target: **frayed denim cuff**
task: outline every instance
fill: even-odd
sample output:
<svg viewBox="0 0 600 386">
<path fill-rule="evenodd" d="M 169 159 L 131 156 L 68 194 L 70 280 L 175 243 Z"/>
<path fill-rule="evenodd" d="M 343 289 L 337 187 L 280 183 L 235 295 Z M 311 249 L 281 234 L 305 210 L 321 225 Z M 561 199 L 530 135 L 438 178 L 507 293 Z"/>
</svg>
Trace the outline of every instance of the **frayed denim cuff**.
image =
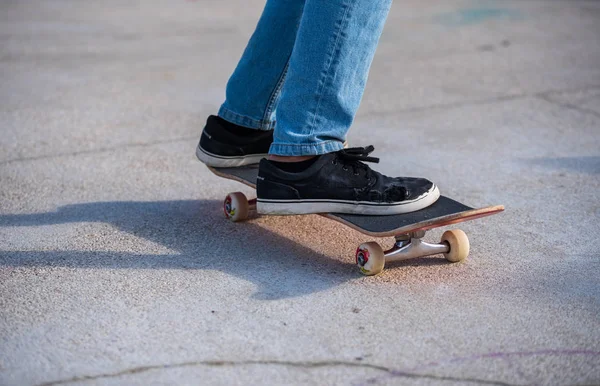
<svg viewBox="0 0 600 386">
<path fill-rule="evenodd" d="M 330 141 L 326 141 L 314 144 L 281 144 L 273 143 L 270 148 L 269 153 L 270 154 L 282 156 L 295 156 L 318 155 L 325 154 L 338 151 L 344 149 L 344 145 L 341 141 L 332 140 Z"/>
<path fill-rule="evenodd" d="M 227 121 L 235 124 L 241 126 L 254 129 L 263 130 L 273 130 L 275 125 L 275 121 L 271 121 L 259 120 L 246 116 L 236 113 L 230 110 L 223 105 L 222 105 L 218 112 L 218 116 L 219 116 Z"/>
</svg>

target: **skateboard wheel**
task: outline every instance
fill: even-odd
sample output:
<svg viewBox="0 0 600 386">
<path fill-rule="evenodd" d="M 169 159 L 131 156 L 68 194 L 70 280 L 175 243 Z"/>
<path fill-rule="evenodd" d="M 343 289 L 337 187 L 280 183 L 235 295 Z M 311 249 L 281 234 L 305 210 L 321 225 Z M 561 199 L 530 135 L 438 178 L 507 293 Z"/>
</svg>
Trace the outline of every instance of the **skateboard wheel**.
<svg viewBox="0 0 600 386">
<path fill-rule="evenodd" d="M 368 276 L 375 275 L 384 270 L 385 260 L 384 252 L 380 245 L 375 242 L 368 242 L 360 245 L 356 252 L 356 263 L 363 274 Z"/>
<path fill-rule="evenodd" d="M 467 235 L 463 231 L 459 229 L 449 230 L 443 233 L 441 240 L 441 243 L 445 243 L 449 246 L 450 250 L 448 253 L 444 253 L 444 257 L 451 262 L 459 262 L 464 260 L 468 256 L 470 249 L 470 244 Z"/>
<path fill-rule="evenodd" d="M 234 222 L 242 221 L 248 219 L 249 205 L 248 200 L 244 194 L 240 192 L 235 192 L 227 195 L 224 201 L 223 207 L 226 218 Z"/>
</svg>

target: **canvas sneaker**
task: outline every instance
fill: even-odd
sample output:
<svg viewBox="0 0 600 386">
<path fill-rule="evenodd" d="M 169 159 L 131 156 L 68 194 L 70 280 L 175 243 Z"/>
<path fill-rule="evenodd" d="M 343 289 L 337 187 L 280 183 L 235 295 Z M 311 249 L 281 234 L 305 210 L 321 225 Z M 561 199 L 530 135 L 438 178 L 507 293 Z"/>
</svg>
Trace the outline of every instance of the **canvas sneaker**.
<svg viewBox="0 0 600 386">
<path fill-rule="evenodd" d="M 196 154 L 197 158 L 208 166 L 219 167 L 236 167 L 253 164 L 257 164 L 261 159 L 266 157 L 270 146 L 273 141 L 273 131 L 258 130 L 242 127 L 229 122 L 217 116 L 211 115 L 208 118 L 196 150 Z"/>
<path fill-rule="evenodd" d="M 257 185 L 257 209 L 259 213 L 283 215 L 292 214 L 327 213 L 343 213 L 373 215 L 389 215 L 406 213 L 416 211 L 433 204 L 439 197 L 440 193 L 436 185 L 426 179 L 405 177 L 389 177 L 371 169 L 365 162 L 379 162 L 378 158 L 368 156 L 375 148 L 370 146 L 364 148 L 350 148 L 318 156 L 304 162 L 308 165 L 304 170 L 298 171 L 296 166 L 264 159 L 260 161 Z"/>
</svg>

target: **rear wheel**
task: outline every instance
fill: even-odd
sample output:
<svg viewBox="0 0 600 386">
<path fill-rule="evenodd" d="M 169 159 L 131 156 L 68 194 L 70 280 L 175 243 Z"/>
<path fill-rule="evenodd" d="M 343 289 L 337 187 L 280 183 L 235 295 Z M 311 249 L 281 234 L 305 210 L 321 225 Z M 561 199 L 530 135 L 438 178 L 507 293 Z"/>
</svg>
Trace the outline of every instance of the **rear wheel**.
<svg viewBox="0 0 600 386">
<path fill-rule="evenodd" d="M 227 195 L 224 201 L 224 211 L 226 218 L 234 222 L 244 221 L 248 218 L 249 208 L 249 203 L 246 197 L 243 193 L 239 192 L 235 192 Z"/>
<path fill-rule="evenodd" d="M 368 242 L 360 245 L 356 252 L 356 263 L 363 274 L 368 276 L 375 275 L 383 271 L 385 263 L 385 259 L 384 252 L 380 245 L 375 242 Z"/>
</svg>

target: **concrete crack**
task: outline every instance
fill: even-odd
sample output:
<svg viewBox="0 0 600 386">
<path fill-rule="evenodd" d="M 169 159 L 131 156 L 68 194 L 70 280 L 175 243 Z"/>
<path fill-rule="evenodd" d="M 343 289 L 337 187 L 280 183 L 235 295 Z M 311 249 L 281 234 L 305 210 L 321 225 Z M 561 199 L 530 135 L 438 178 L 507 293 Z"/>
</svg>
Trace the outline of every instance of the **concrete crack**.
<svg viewBox="0 0 600 386">
<path fill-rule="evenodd" d="M 411 107 L 392 111 L 382 111 L 370 112 L 361 116 L 361 117 L 370 116 L 383 116 L 392 115 L 400 113 L 405 113 L 422 112 L 432 110 L 450 109 L 468 106 L 473 106 L 489 104 L 500 102 L 509 101 L 522 98 L 531 97 L 532 94 L 523 93 L 521 94 L 513 94 L 484 99 L 446 103 L 435 104 L 424 106 Z"/>
<path fill-rule="evenodd" d="M 499 96 L 483 99 L 435 104 L 425 106 L 411 107 L 403 109 L 399 109 L 392 111 L 388 111 L 370 112 L 363 115 L 361 117 L 389 115 L 400 113 L 404 113 L 421 112 L 430 110 L 458 108 L 468 106 L 473 106 L 491 104 L 498 102 L 503 102 L 525 98 L 543 98 L 548 95 L 552 94 L 569 92 L 586 91 L 600 88 L 600 85 L 592 85 L 592 86 L 570 89 L 552 90 L 548 90 L 540 92 L 530 93 L 519 93 Z"/>
<path fill-rule="evenodd" d="M 543 93 L 535 96 L 549 103 L 562 107 L 576 111 L 580 112 L 580 113 L 592 115 L 600 119 L 600 113 L 590 109 L 584 108 L 574 105 L 570 103 L 556 101 L 550 97 L 550 93 Z"/>
<path fill-rule="evenodd" d="M 31 161 L 56 158 L 89 154 L 95 154 L 113 151 L 115 150 L 138 147 L 146 147 L 163 144 L 176 143 L 176 142 L 193 140 L 199 138 L 196 136 L 190 136 L 186 137 L 182 137 L 141 143 L 129 143 L 118 145 L 111 147 L 106 147 L 94 149 L 60 153 L 28 157 L 16 158 L 0 162 L 0 166 L 18 162 Z"/>
<path fill-rule="evenodd" d="M 290 361 L 265 360 L 230 361 L 220 360 L 210 360 L 208 361 L 195 361 L 161 365 L 142 366 L 128 369 L 113 373 L 77 376 L 71 378 L 41 383 L 36 386 L 49 386 L 62 385 L 76 382 L 89 381 L 142 373 L 153 370 L 181 368 L 186 367 L 204 366 L 217 367 L 235 366 L 256 365 L 263 365 L 286 366 L 307 369 L 312 369 L 324 367 L 360 367 L 384 372 L 394 377 L 414 378 L 476 383 L 479 384 L 509 386 L 515 385 L 503 382 L 472 378 L 463 378 L 414 373 L 396 370 L 383 366 L 368 363 L 344 361 L 315 361 L 317 362 L 303 361 L 296 362 Z"/>
</svg>

